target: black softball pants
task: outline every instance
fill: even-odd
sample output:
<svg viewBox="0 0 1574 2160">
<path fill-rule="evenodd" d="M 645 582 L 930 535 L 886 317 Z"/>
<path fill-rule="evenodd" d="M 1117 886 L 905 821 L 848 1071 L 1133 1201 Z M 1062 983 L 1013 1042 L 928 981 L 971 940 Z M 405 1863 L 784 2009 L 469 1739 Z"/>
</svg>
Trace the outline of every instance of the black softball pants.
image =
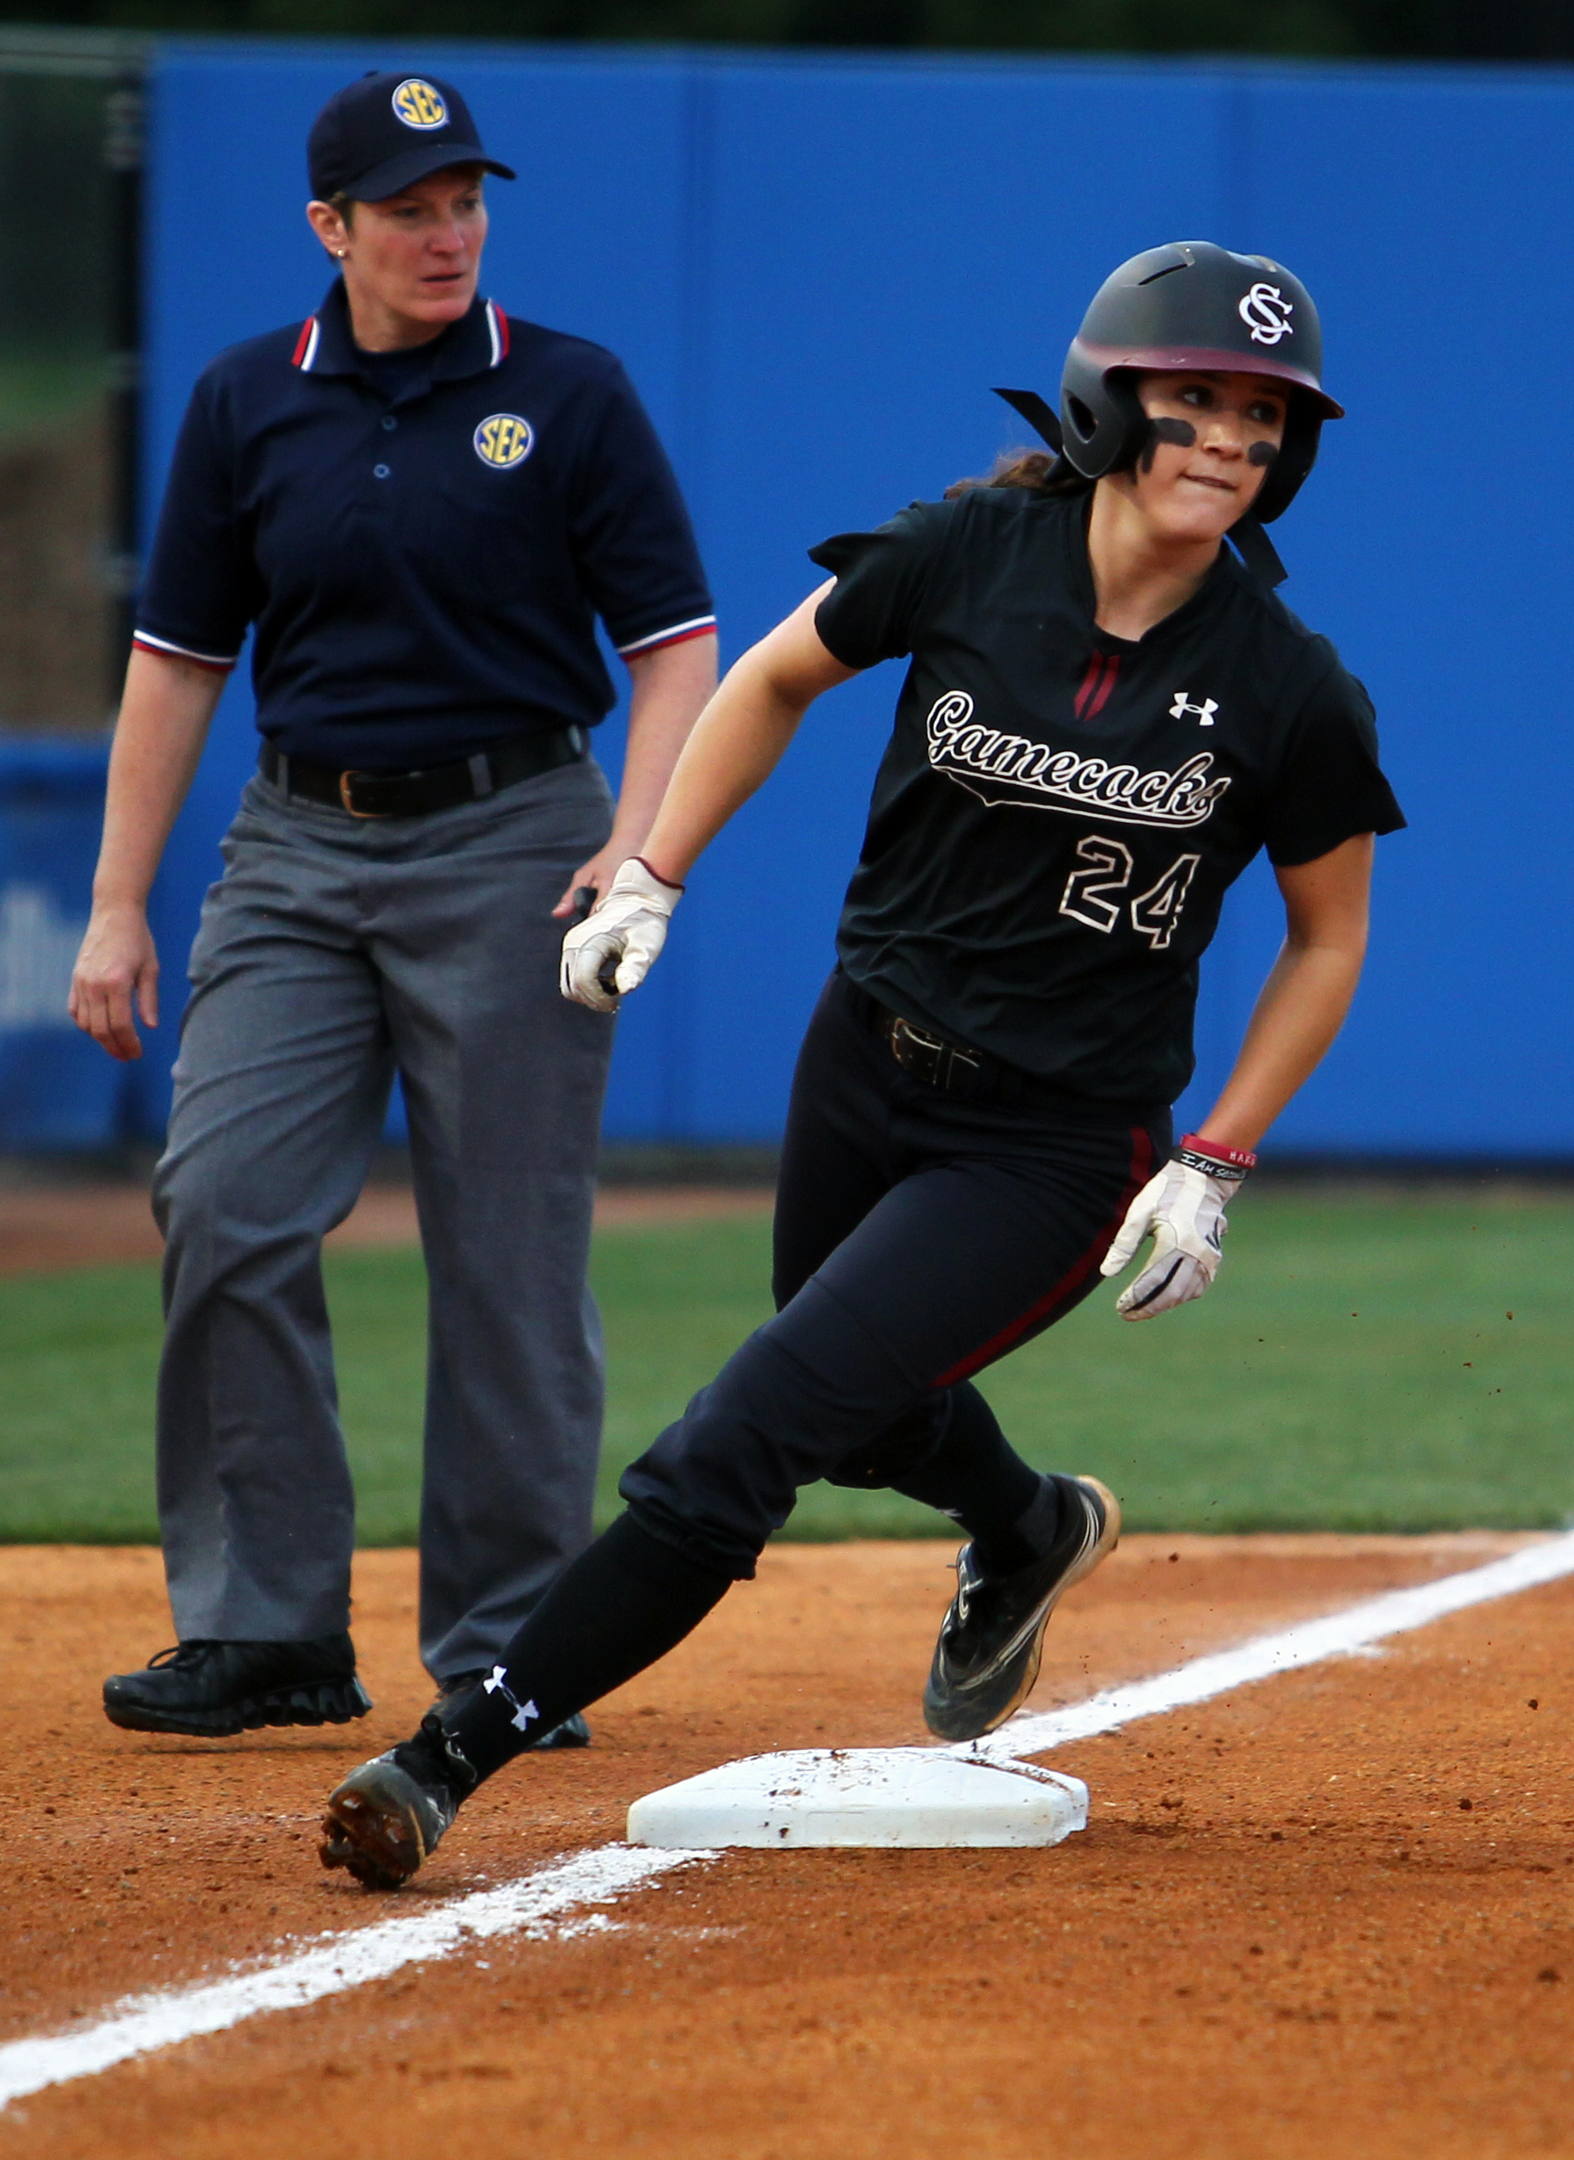
<svg viewBox="0 0 1574 2160">
<path fill-rule="evenodd" d="M 953 1514 L 971 1531 L 983 1519 L 1008 1536 L 1042 1488 L 1056 1489 L 1016 1458 L 971 1376 L 1059 1320 L 1087 1295 L 1128 1205 L 1170 1145 L 1168 1112 L 1131 1124 L 1093 1107 L 1006 1109 L 967 1102 L 908 1075 L 865 1022 L 862 997 L 838 972 L 822 995 L 798 1060 L 784 1150 L 775 1228 L 775 1317 L 757 1331 L 619 1483 L 629 1510 L 560 1576 L 504 1652 L 505 1689 L 473 1696 L 452 1723 L 455 1739 L 483 1778 L 528 1745 L 528 1740 L 631 1678 L 686 1636 L 737 1579 L 753 1576 L 758 1553 L 791 1513 L 799 1488 L 816 1480 L 894 1488 Z"/>
<path fill-rule="evenodd" d="M 1129 1204 L 1170 1146 L 1167 1113 L 1134 1125 L 1087 1108 L 1002 1108 L 971 1103 L 908 1074 L 864 1020 L 862 996 L 838 971 L 827 985 L 805 1036 L 792 1092 L 775 1221 L 774 1294 L 779 1309 L 624 1476 L 619 1488 L 640 1527 L 710 1568 L 741 1579 L 792 1511 L 799 1488 L 816 1481 L 893 1488 L 952 1511 L 945 1466 L 966 1481 L 970 1456 L 1010 1457 L 992 1412 L 969 1378 L 1058 1321 L 1088 1294 Z"/>
</svg>

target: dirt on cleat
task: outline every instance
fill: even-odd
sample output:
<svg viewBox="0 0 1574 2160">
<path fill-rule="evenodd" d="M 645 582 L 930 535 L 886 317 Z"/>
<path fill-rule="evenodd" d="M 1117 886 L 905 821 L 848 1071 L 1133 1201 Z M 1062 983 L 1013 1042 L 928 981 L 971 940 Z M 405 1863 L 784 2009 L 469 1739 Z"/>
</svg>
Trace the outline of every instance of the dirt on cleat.
<svg viewBox="0 0 1574 2160">
<path fill-rule="evenodd" d="M 353 1792 L 334 1796 L 323 1820 L 323 1835 L 318 1855 L 324 1869 L 344 1868 L 367 1890 L 390 1891 L 399 1889 L 418 1872 L 427 1855 L 417 1828 L 407 1819 L 370 1804 Z"/>
</svg>

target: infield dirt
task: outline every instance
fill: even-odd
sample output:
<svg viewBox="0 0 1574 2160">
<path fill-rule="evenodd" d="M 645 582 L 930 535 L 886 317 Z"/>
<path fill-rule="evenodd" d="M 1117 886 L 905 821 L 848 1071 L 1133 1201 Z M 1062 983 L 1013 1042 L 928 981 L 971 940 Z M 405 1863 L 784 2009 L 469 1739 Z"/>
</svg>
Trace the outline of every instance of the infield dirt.
<svg viewBox="0 0 1574 2160">
<path fill-rule="evenodd" d="M 1574 2154 L 1574 1806 L 1568 1792 L 1574 1585 L 1564 1582 L 1399 1638 L 1381 1657 L 1343 1659 L 1055 1754 L 1093 1789 L 1090 1830 L 1052 1851 L 736 1854 L 688 1870 L 614 1908 L 614 1930 L 570 1941 L 510 1939 L 16 2103 L 0 2117 L 0 2152 L 218 2160 L 421 2160 L 426 2153 L 629 2152 L 670 2160 L 1076 2153 L 1078 2160 L 1238 2160 Z M 320 1800 L 345 1767 L 406 1732 L 427 1699 L 413 1651 L 415 1568 L 407 1553 L 370 1552 L 359 1563 L 356 1632 L 376 1711 L 355 1727 L 198 1744 L 117 1733 L 99 1715 L 98 1680 L 168 1639 L 155 1553 L 22 1548 L 0 1553 L 8 1884 L 0 1915 L 0 2038 L 58 2030 L 133 1990 L 192 1981 L 619 1837 L 633 1796 L 733 1755 L 803 1744 L 883 1745 L 922 1739 L 917 1692 L 951 1579 L 942 1545 L 784 1547 L 670 1660 L 600 1706 L 592 1750 L 522 1762 L 472 1804 L 419 1882 L 391 1901 L 321 1873 L 313 1853 Z M 1502 1537 L 1169 1539 L 1133 1538 L 1057 1615 L 1036 1709 L 1391 1587 L 1471 1566 L 1521 1541 Z"/>
</svg>

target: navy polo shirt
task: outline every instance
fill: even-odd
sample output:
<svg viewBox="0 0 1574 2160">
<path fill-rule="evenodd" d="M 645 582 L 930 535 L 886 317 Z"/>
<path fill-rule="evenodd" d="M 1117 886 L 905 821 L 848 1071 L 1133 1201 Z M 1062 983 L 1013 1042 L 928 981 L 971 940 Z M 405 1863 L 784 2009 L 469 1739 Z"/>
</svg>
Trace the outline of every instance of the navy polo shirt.
<svg viewBox="0 0 1574 2160">
<path fill-rule="evenodd" d="M 599 722 L 615 698 L 593 631 L 597 615 L 625 659 L 713 629 L 715 620 L 688 516 L 661 444 L 617 358 L 592 343 L 509 318 L 484 298 L 427 346 L 394 355 L 366 355 L 355 346 L 342 281 L 313 318 L 228 349 L 198 379 L 179 437 L 137 614 L 136 644 L 229 670 L 251 626 L 258 727 L 286 755 L 339 768 L 403 770 L 461 758 L 508 734 Z"/>
</svg>

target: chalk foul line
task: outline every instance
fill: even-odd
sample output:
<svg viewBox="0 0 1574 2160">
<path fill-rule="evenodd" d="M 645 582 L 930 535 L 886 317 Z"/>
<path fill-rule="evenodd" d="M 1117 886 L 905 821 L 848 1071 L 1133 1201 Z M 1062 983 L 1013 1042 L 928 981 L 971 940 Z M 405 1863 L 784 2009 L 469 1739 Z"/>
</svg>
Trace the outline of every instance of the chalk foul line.
<svg viewBox="0 0 1574 2160">
<path fill-rule="evenodd" d="M 16 2041 L 0 2047 L 0 2107 L 56 2084 L 95 2074 L 190 2038 L 222 2031 L 264 2012 L 303 2007 L 397 1972 L 406 1965 L 437 1960 L 488 1940 L 517 1933 L 568 1936 L 592 1931 L 599 1922 L 583 1908 L 604 1906 L 683 1866 L 717 1857 L 709 1852 L 680 1852 L 609 1845 L 573 1856 L 513 1883 L 447 1901 L 440 1906 L 334 1936 L 281 1961 L 193 1987 L 126 1998 L 99 2021 L 54 2036 Z"/>
<path fill-rule="evenodd" d="M 1039 1754 L 1073 1741 L 1109 1732 L 1137 1720 L 1197 1704 L 1252 1683 L 1343 1656 L 1358 1655 L 1392 1637 L 1427 1626 L 1440 1618 L 1574 1575 L 1574 1533 L 1521 1549 L 1495 1562 L 1377 1597 L 1337 1613 L 1252 1640 L 1231 1650 L 1206 1655 L 1147 1680 L 1107 1690 L 1081 1703 L 1048 1713 L 1019 1713 L 985 1740 L 954 1746 L 949 1752 L 1004 1758 Z"/>
<path fill-rule="evenodd" d="M 0 2045 L 0 2106 L 198 2036 L 224 2031 L 258 2014 L 309 2005 L 416 1964 L 445 1958 L 479 1942 L 515 1934 L 567 1937 L 607 1924 L 595 1912 L 677 1870 L 720 1857 L 715 1852 L 631 1847 L 614 1843 L 561 1860 L 520 1880 L 335 1936 L 276 1962 L 205 1984 L 127 1998 L 96 2021 L 55 2035 Z M 1054 1712 L 1020 1714 L 988 1739 L 946 1751 L 1002 1759 L 1037 1754 L 1231 1692 L 1244 1685 L 1364 1650 L 1449 1615 L 1574 1575 L 1574 1533 L 1466 1571 L 1369 1600 L 1334 1615 L 1290 1627 Z"/>
</svg>

